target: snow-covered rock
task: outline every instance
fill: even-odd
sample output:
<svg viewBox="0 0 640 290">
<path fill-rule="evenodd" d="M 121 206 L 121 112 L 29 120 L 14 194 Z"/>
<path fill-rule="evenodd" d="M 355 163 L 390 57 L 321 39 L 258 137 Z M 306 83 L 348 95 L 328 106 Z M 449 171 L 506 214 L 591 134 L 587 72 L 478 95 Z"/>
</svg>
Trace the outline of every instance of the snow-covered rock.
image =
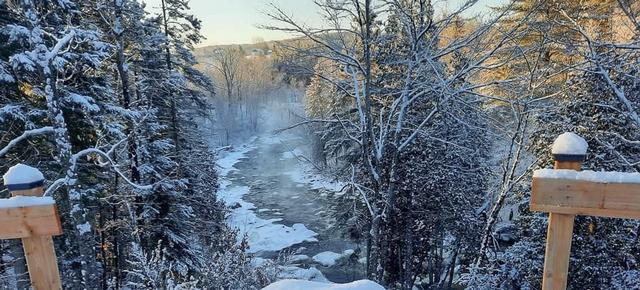
<svg viewBox="0 0 640 290">
<path fill-rule="evenodd" d="M 318 254 L 313 256 L 312 259 L 316 262 L 323 265 L 324 266 L 329 267 L 335 265 L 337 260 L 350 255 L 354 253 L 354 251 L 352 250 L 346 250 L 342 253 L 337 253 L 329 251 L 322 252 Z"/>
<path fill-rule="evenodd" d="M 32 183 L 44 180 L 43 174 L 37 169 L 33 167 L 23 164 L 19 163 L 9 168 L 9 169 L 3 176 L 4 181 L 4 185 L 8 185 L 25 184 Z"/>
<path fill-rule="evenodd" d="M 495 225 L 494 233 L 494 237 L 499 241 L 506 242 L 512 242 L 516 240 L 516 235 L 518 231 L 518 227 L 511 222 L 500 222 Z"/>
<path fill-rule="evenodd" d="M 289 263 L 297 263 L 305 261 L 309 259 L 309 256 L 301 254 L 297 255 L 295 255 L 291 256 L 288 260 Z"/>
<path fill-rule="evenodd" d="M 552 154 L 580 155 L 584 155 L 587 153 L 588 145 L 586 141 L 583 138 L 576 134 L 571 132 L 565 132 L 556 138 L 552 146 Z"/>
<path fill-rule="evenodd" d="M 345 284 L 334 284 L 317 282 L 297 280 L 281 280 L 265 287 L 263 290 L 384 290 L 384 288 L 378 284 L 374 282 L 367 280 L 360 280 Z"/>
<path fill-rule="evenodd" d="M 307 268 L 307 269 L 299 267 L 293 266 L 280 266 L 278 268 L 279 272 L 277 276 L 280 279 L 298 279 L 306 281 L 318 282 L 323 283 L 330 283 L 330 281 L 323 275 L 321 271 L 314 267 Z"/>
<path fill-rule="evenodd" d="M 18 196 L 5 199 L 0 199 L 0 208 L 12 208 L 32 206 L 38 206 L 51 205 L 55 204 L 54 198 L 49 197 L 45 197 L 23 196 Z"/>
</svg>

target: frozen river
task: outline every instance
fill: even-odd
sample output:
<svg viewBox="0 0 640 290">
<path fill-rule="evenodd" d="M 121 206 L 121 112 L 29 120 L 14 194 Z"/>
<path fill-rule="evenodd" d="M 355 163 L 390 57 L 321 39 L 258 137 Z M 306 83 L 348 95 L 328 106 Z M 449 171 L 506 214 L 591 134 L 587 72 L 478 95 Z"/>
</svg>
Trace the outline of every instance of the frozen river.
<svg viewBox="0 0 640 290">
<path fill-rule="evenodd" d="M 221 179 L 221 188 L 218 194 L 232 210 L 228 220 L 231 225 L 238 228 L 241 234 L 246 234 L 249 245 L 249 252 L 254 253 L 258 259 L 276 259 L 283 251 L 291 256 L 289 264 L 284 268 L 283 277 L 299 278 L 319 281 L 348 282 L 362 278 L 363 267 L 361 258 L 364 254 L 357 245 L 345 238 L 345 228 L 335 222 L 335 205 L 334 196 L 338 194 L 343 185 L 321 175 L 302 157 L 307 155 L 305 139 L 291 135 L 265 135 L 254 138 L 246 144 L 230 151 L 221 153 L 219 162 Z"/>
</svg>

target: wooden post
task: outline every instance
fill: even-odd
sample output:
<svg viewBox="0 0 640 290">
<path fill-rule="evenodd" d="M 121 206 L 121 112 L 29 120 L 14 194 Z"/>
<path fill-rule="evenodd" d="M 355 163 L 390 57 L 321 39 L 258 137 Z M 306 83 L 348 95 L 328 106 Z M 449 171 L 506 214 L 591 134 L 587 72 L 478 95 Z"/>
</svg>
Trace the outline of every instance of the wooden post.
<svg viewBox="0 0 640 290">
<path fill-rule="evenodd" d="M 574 221 L 575 215 L 582 215 L 617 218 L 640 219 L 640 174 L 634 173 L 585 171 L 579 172 L 587 150 L 587 144 L 585 140 L 572 133 L 564 133 L 554 143 L 552 152 L 555 159 L 555 168 L 536 170 L 533 175 L 530 203 L 530 210 L 535 211 L 549 212 L 549 220 L 542 286 L 543 290 L 565 290 L 567 285 L 568 268 Z"/>
<path fill-rule="evenodd" d="M 62 288 L 52 236 L 53 235 L 61 234 L 61 228 L 59 218 L 54 206 L 31 206 L 14 209 L 14 211 L 20 211 L 21 215 L 8 214 L 7 216 L 12 216 L 24 219 L 20 225 L 4 225 L 8 227 L 14 226 L 19 229 L 16 231 L 10 229 L 6 232 L 16 233 L 21 237 L 30 278 L 33 289 L 38 290 L 58 290 Z M 12 183 L 8 178 L 11 170 L 4 176 L 5 184 L 13 196 L 32 196 L 41 197 L 43 193 L 43 185 L 44 179 L 35 180 L 31 179 L 24 183 L 24 177 L 17 176 L 19 183 Z M 37 227 L 29 223 L 29 219 L 36 220 L 43 217 L 39 224 L 42 228 Z M 43 175 L 35 168 L 27 167 L 30 169 L 36 170 L 40 177 Z M 34 212 L 38 212 L 35 214 L 30 214 Z"/>
<path fill-rule="evenodd" d="M 550 212 L 549 218 L 544 265 L 544 271 L 542 285 L 542 290 L 565 290 L 567 285 L 567 280 L 569 264 L 569 259 L 573 233 L 575 215 L 569 214 L 556 213 Z M 586 155 L 587 148 L 587 144 L 585 140 L 579 136 L 573 133 L 564 133 L 555 140 L 552 146 L 552 153 L 555 160 L 554 169 L 566 169 L 580 171 L 582 167 L 582 163 Z"/>
<path fill-rule="evenodd" d="M 567 283 L 567 277 L 574 222 L 575 215 L 550 212 L 549 217 L 544 265 L 544 270 L 542 286 L 542 290 L 562 290 L 566 289 Z M 571 159 L 567 160 L 555 155 L 556 159 L 554 165 L 554 169 L 570 169 L 578 171 L 581 170 L 582 162 Z"/>
</svg>

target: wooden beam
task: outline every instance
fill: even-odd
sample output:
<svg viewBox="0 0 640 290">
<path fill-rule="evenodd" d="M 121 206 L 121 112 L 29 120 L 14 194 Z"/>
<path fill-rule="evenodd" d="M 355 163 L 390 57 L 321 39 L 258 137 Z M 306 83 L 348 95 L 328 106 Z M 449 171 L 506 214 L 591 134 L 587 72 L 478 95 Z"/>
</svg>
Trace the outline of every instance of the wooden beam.
<svg viewBox="0 0 640 290">
<path fill-rule="evenodd" d="M 55 205 L 44 205 L 40 206 L 36 206 L 9 208 L 0 208 L 0 239 L 4 239 L 27 238 L 37 236 L 49 236 L 62 234 L 62 229 Z"/>
<path fill-rule="evenodd" d="M 51 236 L 40 236 L 22 239 L 23 246 L 30 278 L 34 290 L 58 290 L 62 289 L 56 257 L 54 250 L 54 245 Z"/>
<path fill-rule="evenodd" d="M 574 216 L 570 215 L 555 213 L 549 214 L 549 221 L 547 233 L 547 240 L 545 254 L 543 285 L 543 290 L 562 290 L 566 289 L 568 274 L 569 260 L 572 238 L 574 223 Z"/>
<path fill-rule="evenodd" d="M 22 242 L 30 278 L 32 286 L 34 290 L 61 290 L 62 287 L 55 249 L 51 235 L 44 235 L 42 236 L 35 236 L 22 238 Z M 30 189 L 11 192 L 12 196 L 43 196 L 43 188 L 40 186 Z M 55 205 L 52 205 L 56 215 L 50 218 L 50 222 L 55 222 L 59 231 L 53 235 L 58 235 L 62 233 L 60 222 Z"/>
<path fill-rule="evenodd" d="M 539 178 L 534 178 L 533 181 L 530 208 L 533 211 L 538 211 L 559 213 L 577 215 L 585 215 L 605 217 L 621 218 L 640 219 L 640 184 L 635 183 L 603 183 L 571 179 Z"/>
<path fill-rule="evenodd" d="M 547 236 L 542 287 L 543 290 L 565 290 L 567 283 L 570 251 L 572 241 L 574 222 L 575 216 L 570 214 L 552 213 L 549 214 L 549 222 L 547 232 Z M 578 171 L 581 170 L 582 164 L 578 161 L 561 161 L 555 160 L 554 169 L 570 169 Z"/>
</svg>

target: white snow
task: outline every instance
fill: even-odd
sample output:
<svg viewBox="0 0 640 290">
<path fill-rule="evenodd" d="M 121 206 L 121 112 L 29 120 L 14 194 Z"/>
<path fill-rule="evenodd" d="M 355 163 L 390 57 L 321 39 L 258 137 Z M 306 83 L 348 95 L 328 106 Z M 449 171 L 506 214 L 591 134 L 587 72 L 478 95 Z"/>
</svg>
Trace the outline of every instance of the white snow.
<svg viewBox="0 0 640 290">
<path fill-rule="evenodd" d="M 312 259 L 316 262 L 320 263 L 324 266 L 329 267 L 335 265 L 337 260 L 350 255 L 354 253 L 354 251 L 352 250 L 346 250 L 342 253 L 337 253 L 329 251 L 322 252 L 313 256 Z"/>
<path fill-rule="evenodd" d="M 314 267 L 311 267 L 307 269 L 302 268 L 293 266 L 281 266 L 277 268 L 280 271 L 277 276 L 277 278 L 282 279 L 302 279 L 300 280 L 319 282 L 326 283 L 330 283 L 322 273 L 321 271 Z"/>
<path fill-rule="evenodd" d="M 307 269 L 303 268 L 293 265 L 275 265 L 273 260 L 265 258 L 257 257 L 253 257 L 251 260 L 251 265 L 255 267 L 271 266 L 275 266 L 276 270 L 275 274 L 277 279 L 300 279 L 308 281 L 323 282 L 331 283 L 316 267 L 311 267 Z M 286 262 L 291 263 L 308 259 L 308 256 L 304 255 L 294 255 Z"/>
<path fill-rule="evenodd" d="M 385 290 L 382 286 L 369 280 L 360 280 L 345 284 L 334 284 L 318 282 L 295 280 L 281 280 L 265 287 L 263 290 Z"/>
<path fill-rule="evenodd" d="M 77 225 L 76 229 L 77 228 L 80 235 L 82 235 L 91 231 L 91 226 L 87 221 L 86 223 L 78 225 Z"/>
<path fill-rule="evenodd" d="M 54 198 L 50 197 L 46 197 L 24 196 L 17 196 L 6 199 L 0 199 L 0 208 L 14 208 L 32 206 L 38 206 L 51 205 L 55 204 Z"/>
<path fill-rule="evenodd" d="M 236 186 L 227 188 L 221 188 L 218 193 L 218 197 L 225 201 L 226 204 L 231 207 L 240 206 L 232 210 L 228 218 L 229 225 L 239 230 L 239 238 L 241 238 L 246 234 L 249 245 L 248 252 L 255 253 L 265 251 L 277 251 L 302 242 L 314 242 L 318 240 L 314 237 L 318 234 L 299 223 L 294 224 L 290 227 L 282 224 L 276 224 L 282 219 L 271 219 L 267 220 L 259 218 L 254 211 L 256 208 L 253 204 L 242 200 L 242 197 L 249 192 L 249 187 L 245 186 Z"/>
<path fill-rule="evenodd" d="M 587 153 L 588 145 L 586 141 L 583 138 L 576 134 L 571 132 L 565 132 L 556 138 L 552 146 L 552 154 L 584 155 Z"/>
<path fill-rule="evenodd" d="M 5 82 L 13 82 L 15 81 L 13 77 L 7 70 L 4 66 L 5 65 L 0 64 L 0 81 Z"/>
<path fill-rule="evenodd" d="M 100 111 L 100 107 L 96 104 L 94 99 L 88 96 L 86 96 L 74 93 L 69 93 L 69 97 L 70 101 L 77 104 L 83 108 L 84 109 L 90 112 L 96 112 Z"/>
<path fill-rule="evenodd" d="M 290 263 L 297 263 L 308 260 L 309 258 L 309 256 L 301 254 L 297 254 L 299 255 L 294 255 L 289 258 L 288 261 Z"/>
<path fill-rule="evenodd" d="M 4 185 L 10 185 L 30 183 L 39 181 L 44 180 L 43 174 L 37 169 L 33 167 L 19 163 L 9 168 L 9 169 L 3 176 L 4 181 Z"/>
<path fill-rule="evenodd" d="M 218 172 L 220 177 L 226 177 L 230 172 L 235 170 L 234 165 L 244 158 L 246 153 L 254 149 L 255 147 L 248 145 L 256 139 L 254 138 L 249 142 L 241 146 L 240 149 L 227 152 L 227 154 L 219 158 L 216 163 L 219 167 Z"/>
<path fill-rule="evenodd" d="M 579 171 L 563 169 L 541 169 L 539 170 L 535 170 L 533 176 L 535 178 L 562 179 L 577 180 L 604 183 L 640 183 L 640 173 L 612 172 L 599 172 L 587 170 L 583 171 Z"/>
</svg>

